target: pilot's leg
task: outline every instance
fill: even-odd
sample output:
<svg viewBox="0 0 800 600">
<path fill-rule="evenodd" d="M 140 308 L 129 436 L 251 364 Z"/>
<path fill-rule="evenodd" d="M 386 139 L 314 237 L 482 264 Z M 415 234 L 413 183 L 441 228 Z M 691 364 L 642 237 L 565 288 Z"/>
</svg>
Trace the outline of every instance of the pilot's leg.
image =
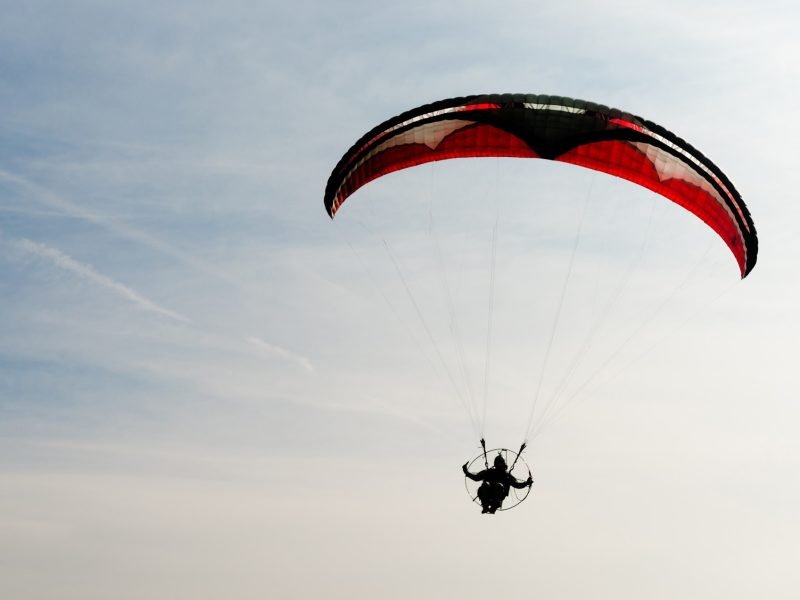
<svg viewBox="0 0 800 600">
<path fill-rule="evenodd" d="M 490 508 L 492 500 L 492 486 L 487 482 L 483 482 L 478 490 L 478 497 L 482 505 L 483 510 L 481 511 L 484 513 L 490 512 Z"/>
</svg>

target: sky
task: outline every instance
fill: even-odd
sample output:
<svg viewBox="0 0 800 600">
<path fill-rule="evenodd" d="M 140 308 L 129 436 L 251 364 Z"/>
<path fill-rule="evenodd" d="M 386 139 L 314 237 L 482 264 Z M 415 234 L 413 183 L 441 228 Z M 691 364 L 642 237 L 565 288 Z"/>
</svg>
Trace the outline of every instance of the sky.
<svg viewBox="0 0 800 600">
<path fill-rule="evenodd" d="M 800 483 L 795 341 L 800 335 L 795 151 L 800 12 L 791 2 L 461 2 L 183 1 L 4 1 L 0 24 L 0 596 L 19 599 L 484 598 L 490 594 L 554 599 L 797 598 Z M 362 134 L 389 117 L 428 102 L 462 95 L 499 92 L 547 93 L 612 105 L 663 125 L 696 146 L 727 173 L 749 206 L 761 240 L 758 265 L 744 281 L 724 244 L 697 219 L 649 191 L 603 175 L 551 162 L 502 159 L 449 161 L 393 174 L 360 189 L 331 221 L 323 209 L 324 184 L 339 158 Z M 459 465 L 480 455 L 481 434 L 490 448 L 529 446 L 523 455 L 536 480 L 529 498 L 516 509 L 488 517 L 467 496 Z"/>
</svg>

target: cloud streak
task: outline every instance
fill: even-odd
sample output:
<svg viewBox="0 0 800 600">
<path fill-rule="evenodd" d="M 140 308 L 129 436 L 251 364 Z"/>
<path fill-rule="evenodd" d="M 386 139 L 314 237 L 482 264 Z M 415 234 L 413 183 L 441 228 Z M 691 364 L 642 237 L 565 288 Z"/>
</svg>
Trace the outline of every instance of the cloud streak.
<svg viewBox="0 0 800 600">
<path fill-rule="evenodd" d="M 89 222 L 105 229 L 122 238 L 132 240 L 188 266 L 196 271 L 233 285 L 243 287 L 241 282 L 234 280 L 225 272 L 214 268 L 196 258 L 190 254 L 182 251 L 149 234 L 116 220 L 92 212 L 68 200 L 61 195 L 42 185 L 0 168 L 0 180 L 17 186 L 30 192 L 36 202 L 62 214 Z"/>
<path fill-rule="evenodd" d="M 315 373 L 316 369 L 308 358 L 294 353 L 283 348 L 269 343 L 255 336 L 251 336 L 246 338 L 249 343 L 257 347 L 262 354 L 301 366 L 305 370 L 310 373 Z"/>
<path fill-rule="evenodd" d="M 76 275 L 83 279 L 108 290 L 145 311 L 150 312 L 189 324 L 190 319 L 178 313 L 163 307 L 148 299 L 129 287 L 97 271 L 90 265 L 77 261 L 68 255 L 57 249 L 28 239 L 23 238 L 10 242 L 14 247 L 30 255 L 45 259 L 61 269 Z"/>
</svg>

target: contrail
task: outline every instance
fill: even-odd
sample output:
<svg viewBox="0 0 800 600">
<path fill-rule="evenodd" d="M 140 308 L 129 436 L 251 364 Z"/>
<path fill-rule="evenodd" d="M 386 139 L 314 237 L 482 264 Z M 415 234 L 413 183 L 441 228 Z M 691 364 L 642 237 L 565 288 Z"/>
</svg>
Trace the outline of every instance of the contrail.
<svg viewBox="0 0 800 600">
<path fill-rule="evenodd" d="M 197 271 L 239 287 L 243 287 L 242 283 L 232 278 L 224 271 L 212 267 L 188 253 L 177 249 L 157 238 L 116 220 L 96 214 L 68 200 L 44 186 L 0 168 L 0 181 L 6 181 L 32 192 L 38 202 L 63 214 L 93 223 L 106 229 L 121 237 L 133 240 L 191 267 Z"/>
<path fill-rule="evenodd" d="M 269 343 L 257 337 L 246 337 L 246 340 L 260 349 L 261 351 L 273 356 L 298 364 L 309 372 L 314 373 L 315 369 L 310 360 L 305 357 L 298 355 L 278 346 Z"/>
<path fill-rule="evenodd" d="M 10 241 L 12 245 L 30 254 L 47 259 L 60 268 L 75 274 L 84 279 L 107 289 L 134 304 L 143 310 L 159 314 L 188 324 L 191 320 L 180 314 L 160 306 L 146 298 L 134 290 L 98 272 L 91 266 L 77 261 L 68 255 L 57 249 L 38 242 L 23 238 L 23 239 Z"/>
</svg>

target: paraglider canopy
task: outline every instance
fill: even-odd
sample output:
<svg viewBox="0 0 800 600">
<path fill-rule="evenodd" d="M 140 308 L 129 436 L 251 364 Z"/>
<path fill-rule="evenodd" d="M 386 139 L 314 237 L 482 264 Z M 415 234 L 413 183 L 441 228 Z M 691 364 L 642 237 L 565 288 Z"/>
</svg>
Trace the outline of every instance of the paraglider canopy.
<svg viewBox="0 0 800 600">
<path fill-rule="evenodd" d="M 680 205 L 701 219 L 721 237 L 736 258 L 743 278 L 756 264 L 758 245 L 755 227 L 741 196 L 724 173 L 700 152 L 679 137 L 653 122 L 599 104 L 557 96 L 521 94 L 487 94 L 448 99 L 418 107 L 388 120 L 369 131 L 348 150 L 330 175 L 324 198 L 325 209 L 332 218 L 346 199 L 365 184 L 388 173 L 429 162 L 464 157 L 505 157 L 540 158 L 568 163 L 600 171 L 628 180 L 651 190 Z"/>
</svg>

